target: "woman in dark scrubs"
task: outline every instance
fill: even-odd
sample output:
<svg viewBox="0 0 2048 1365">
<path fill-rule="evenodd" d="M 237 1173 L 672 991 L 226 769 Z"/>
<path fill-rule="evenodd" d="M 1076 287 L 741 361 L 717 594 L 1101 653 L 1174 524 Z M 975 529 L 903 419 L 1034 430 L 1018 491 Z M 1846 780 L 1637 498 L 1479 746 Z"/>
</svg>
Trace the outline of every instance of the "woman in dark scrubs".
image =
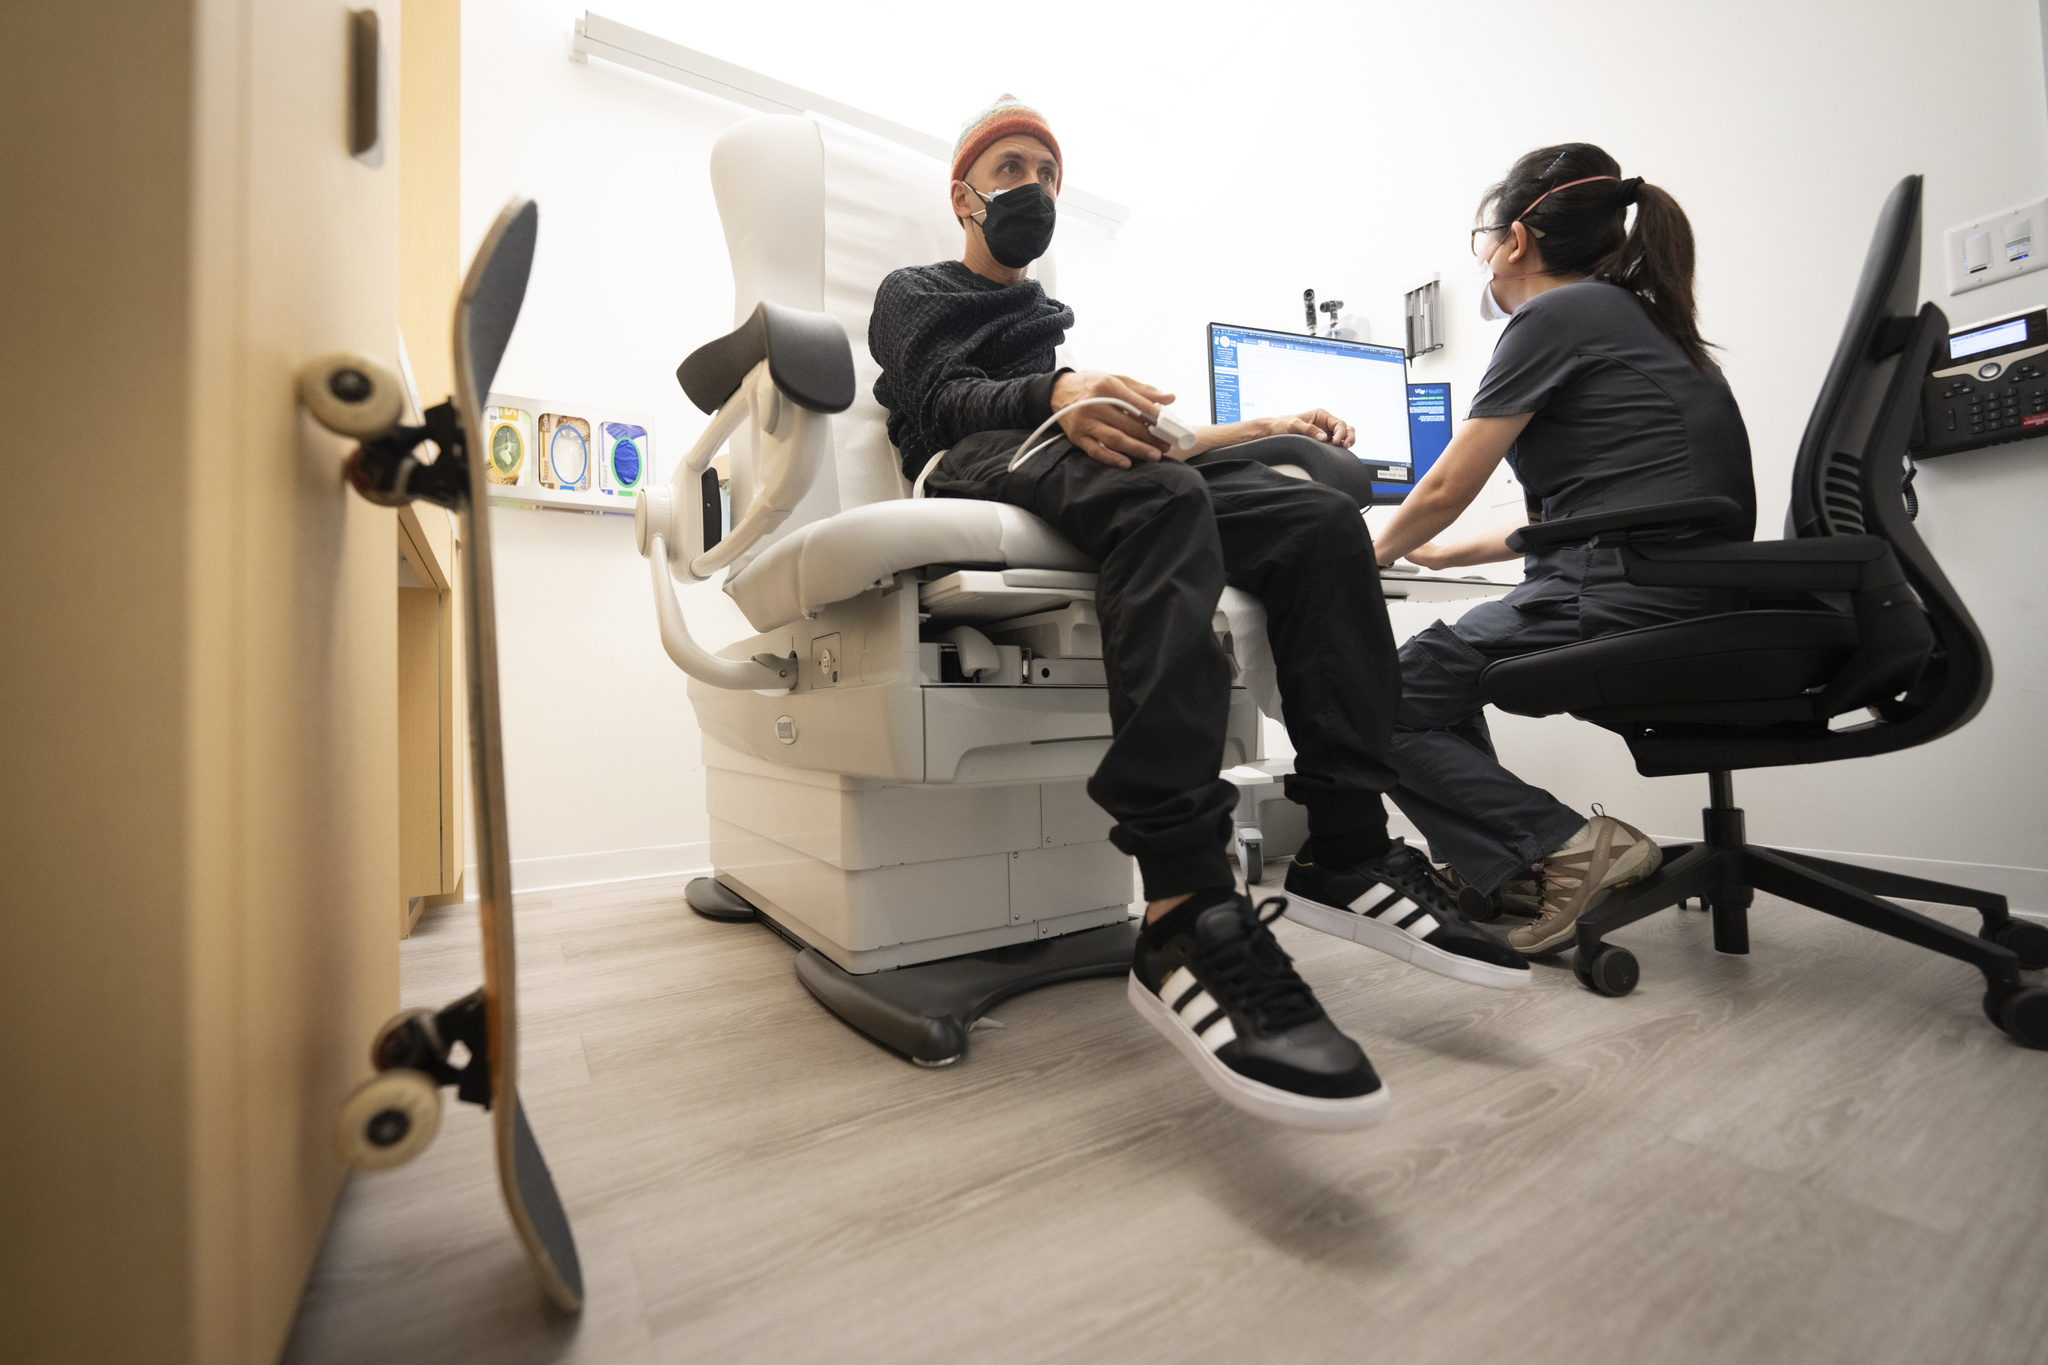
<svg viewBox="0 0 2048 1365">
<path fill-rule="evenodd" d="M 1514 559 L 1505 541 L 1513 526 L 1442 544 L 1433 541 L 1464 511 L 1505 457 L 1542 521 L 1714 494 L 1734 499 L 1754 521 L 1755 501 L 1748 438 L 1736 401 L 1697 330 L 1693 290 L 1694 250 L 1689 221 L 1669 193 L 1630 177 L 1599 147 L 1575 142 L 1527 153 L 1483 198 L 1472 250 L 1492 274 L 1482 293 L 1482 317 L 1509 317 L 1465 423 L 1377 540 L 1382 566 L 1402 556 L 1432 570 Z M 1540 916 L 1507 937 L 1525 955 L 1553 952 L 1571 943 L 1578 918 L 1615 888 L 1655 870 L 1661 855 L 1641 831 L 1596 811 L 1590 820 L 1501 766 L 1487 733 L 1478 674 L 1496 659 L 1719 609 L 1703 590 L 1639 587 L 1624 581 L 1615 551 L 1574 547 L 1526 557 L 1524 582 L 1509 594 L 1417 633 L 1401 651 L 1403 695 L 1393 750 L 1401 784 L 1389 793 L 1460 880 L 1497 901 L 1504 884 L 1536 877 L 1542 888 Z"/>
</svg>

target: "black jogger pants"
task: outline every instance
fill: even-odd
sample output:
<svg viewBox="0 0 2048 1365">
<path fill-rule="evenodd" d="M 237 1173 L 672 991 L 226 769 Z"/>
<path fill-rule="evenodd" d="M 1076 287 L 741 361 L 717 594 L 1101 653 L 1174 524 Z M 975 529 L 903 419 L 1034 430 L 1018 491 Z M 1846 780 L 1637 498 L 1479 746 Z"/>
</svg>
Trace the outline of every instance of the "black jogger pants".
<svg viewBox="0 0 2048 1365">
<path fill-rule="evenodd" d="M 1390 743 L 1400 697 L 1400 674 L 1370 538 L 1355 500 L 1331 487 L 1295 479 L 1267 467 L 1273 441 L 1316 445 L 1306 437 L 1278 437 L 1212 452 L 1193 464 L 1167 459 L 1121 470 L 1090 459 L 1061 438 L 1012 474 L 1007 467 L 1025 432 L 985 432 L 962 440 L 933 471 L 926 487 L 935 495 L 991 498 L 1021 507 L 1043 518 L 1100 565 L 1097 596 L 1114 739 L 1087 790 L 1118 821 L 1111 840 L 1138 861 L 1149 900 L 1233 882 L 1226 851 L 1236 788 L 1220 777 L 1232 670 L 1211 625 L 1225 583 L 1262 599 L 1296 764 L 1286 794 L 1307 808 L 1311 834 L 1332 837 L 1385 831 L 1383 793 L 1396 783 Z"/>
</svg>

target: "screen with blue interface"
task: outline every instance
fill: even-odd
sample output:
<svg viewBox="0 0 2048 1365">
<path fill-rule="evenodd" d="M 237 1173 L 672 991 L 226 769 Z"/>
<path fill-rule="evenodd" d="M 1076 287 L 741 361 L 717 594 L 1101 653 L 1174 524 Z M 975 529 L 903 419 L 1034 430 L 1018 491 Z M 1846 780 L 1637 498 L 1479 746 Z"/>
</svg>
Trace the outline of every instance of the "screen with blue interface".
<svg viewBox="0 0 2048 1365">
<path fill-rule="evenodd" d="M 1413 482 L 1406 360 L 1400 348 L 1212 323 L 1209 327 L 1212 421 L 1219 423 L 1295 414 L 1321 407 L 1352 426 L 1358 434 L 1352 452 L 1372 469 L 1374 479 L 1405 487 Z"/>
<path fill-rule="evenodd" d="M 1414 480 L 1418 482 L 1426 475 L 1449 443 L 1454 427 L 1451 415 L 1451 386 L 1447 383 L 1410 383 L 1408 387 L 1408 420 L 1410 425 Z M 1399 502 L 1413 485 L 1374 482 L 1375 501 Z"/>
</svg>

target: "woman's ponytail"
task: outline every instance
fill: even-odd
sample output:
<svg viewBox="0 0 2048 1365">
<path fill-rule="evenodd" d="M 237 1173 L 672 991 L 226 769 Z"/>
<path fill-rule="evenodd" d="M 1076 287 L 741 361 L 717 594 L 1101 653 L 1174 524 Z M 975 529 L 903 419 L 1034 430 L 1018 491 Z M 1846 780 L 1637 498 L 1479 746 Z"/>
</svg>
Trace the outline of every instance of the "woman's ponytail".
<svg viewBox="0 0 2048 1365">
<path fill-rule="evenodd" d="M 1523 156 L 1482 198 L 1480 221 L 1506 224 L 1523 221 L 1539 239 L 1547 269 L 1610 281 L 1636 295 L 1654 324 L 1700 369 L 1710 369 L 1709 345 L 1699 334 L 1694 290 L 1695 248 L 1690 222 L 1671 194 L 1638 178 L 1621 179 L 1615 160 L 1594 144 L 1570 143 L 1537 149 Z M 1637 209 L 1633 225 L 1626 220 L 1630 203 Z"/>
<path fill-rule="evenodd" d="M 1636 295 L 1660 331 L 1677 343 L 1694 365 L 1703 370 L 1711 368 L 1706 345 L 1699 334 L 1694 290 L 1695 244 L 1689 221 L 1675 199 L 1660 187 L 1636 181 L 1635 218 L 1621 246 L 1587 273 L 1617 284 Z"/>
</svg>

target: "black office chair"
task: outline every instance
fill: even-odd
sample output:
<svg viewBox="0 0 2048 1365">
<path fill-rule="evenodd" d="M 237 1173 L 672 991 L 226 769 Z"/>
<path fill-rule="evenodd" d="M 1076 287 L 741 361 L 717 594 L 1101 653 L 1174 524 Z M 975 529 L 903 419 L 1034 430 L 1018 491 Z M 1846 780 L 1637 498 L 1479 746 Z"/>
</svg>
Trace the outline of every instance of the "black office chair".
<svg viewBox="0 0 2048 1365">
<path fill-rule="evenodd" d="M 1718 497 L 1605 512 L 1524 527 L 1509 542 L 1522 551 L 1589 543 L 1617 549 L 1631 583 L 1715 588 L 1746 594 L 1747 608 L 1635 630 L 1497 661 L 1480 677 L 1485 694 L 1504 711 L 1537 716 L 1566 712 L 1623 735 L 1644 775 L 1709 774 L 1703 842 L 1668 846 L 1660 872 L 1617 891 L 1578 924 L 1574 969 L 1581 983 L 1602 995 L 1626 995 L 1639 978 L 1635 958 L 1604 935 L 1696 896 L 1710 907 L 1718 951 L 1748 952 L 1747 910 L 1758 889 L 1974 965 L 1986 977 L 1985 1014 L 2018 1042 L 2048 1048 L 2048 990 L 2022 984 L 2020 969 L 2048 966 L 2048 927 L 2011 918 L 2003 896 L 1746 843 L 1743 812 L 1734 804 L 1732 770 L 1836 761 L 1903 749 L 1935 740 L 1974 718 L 1991 690 L 1991 662 L 1980 631 L 1906 515 L 1900 482 L 1923 379 L 1948 323 L 1933 303 L 1915 312 L 1921 245 L 1921 177 L 1899 183 L 1885 204 L 1841 341 L 1799 448 L 1785 540 L 1741 542 L 1736 504 Z M 1975 937 L 1882 897 L 1976 907 L 1983 922 Z"/>
</svg>

